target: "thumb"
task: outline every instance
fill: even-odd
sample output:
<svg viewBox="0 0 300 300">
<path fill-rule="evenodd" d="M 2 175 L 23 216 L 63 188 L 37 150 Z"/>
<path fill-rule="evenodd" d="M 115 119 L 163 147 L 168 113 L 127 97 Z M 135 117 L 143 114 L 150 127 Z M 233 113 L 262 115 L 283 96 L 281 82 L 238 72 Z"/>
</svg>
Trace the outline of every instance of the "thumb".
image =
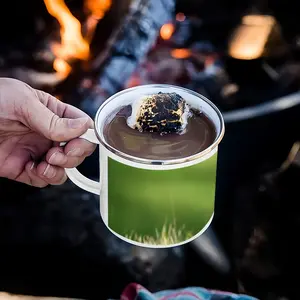
<svg viewBox="0 0 300 300">
<path fill-rule="evenodd" d="M 30 128 L 34 130 L 49 139 L 55 142 L 66 142 L 73 139 L 78 137 L 87 131 L 89 127 L 91 127 L 93 123 L 90 117 L 81 112 L 80 116 L 72 118 L 61 117 L 51 110 L 40 101 L 34 101 L 30 110 Z M 55 105 L 57 110 L 61 111 L 61 107 L 58 109 L 58 106 L 65 106 L 62 110 L 65 111 L 68 105 L 63 103 L 59 103 L 59 105 Z M 60 101 L 48 94 L 48 97 L 52 97 L 51 101 L 55 100 L 55 102 Z"/>
</svg>

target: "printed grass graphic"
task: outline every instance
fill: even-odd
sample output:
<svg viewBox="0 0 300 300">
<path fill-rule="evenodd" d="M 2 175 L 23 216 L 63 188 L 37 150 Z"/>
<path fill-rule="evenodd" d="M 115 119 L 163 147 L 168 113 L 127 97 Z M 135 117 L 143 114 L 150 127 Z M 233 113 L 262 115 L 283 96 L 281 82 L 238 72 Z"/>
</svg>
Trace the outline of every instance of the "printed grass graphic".
<svg viewBox="0 0 300 300">
<path fill-rule="evenodd" d="M 122 164 L 111 159 L 108 162 L 109 169 L 108 176 L 108 225 L 111 230 L 126 238 L 137 242 L 155 246 L 162 245 L 166 246 L 183 242 L 197 234 L 204 228 L 211 218 L 214 211 L 215 181 L 216 177 L 216 173 L 215 169 L 217 157 L 215 156 L 200 164 L 180 169 L 158 171 L 146 170 L 139 168 L 135 168 Z"/>
<path fill-rule="evenodd" d="M 140 235 L 136 233 L 132 232 L 131 234 L 125 236 L 127 238 L 137 242 L 152 245 L 169 245 L 179 243 L 191 238 L 194 234 L 193 233 L 186 230 L 184 226 L 180 227 L 182 228 L 177 228 L 175 222 L 172 223 L 168 225 L 166 223 L 161 230 L 156 229 L 155 234 L 154 236 L 146 235 Z"/>
</svg>

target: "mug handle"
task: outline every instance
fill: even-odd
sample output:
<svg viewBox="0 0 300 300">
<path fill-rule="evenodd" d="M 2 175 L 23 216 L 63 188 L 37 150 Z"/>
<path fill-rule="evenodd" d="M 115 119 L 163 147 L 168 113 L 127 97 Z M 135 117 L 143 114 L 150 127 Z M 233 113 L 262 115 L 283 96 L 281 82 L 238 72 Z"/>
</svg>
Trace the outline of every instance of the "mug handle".
<svg viewBox="0 0 300 300">
<path fill-rule="evenodd" d="M 68 178 L 76 185 L 84 190 L 92 193 L 98 195 L 100 195 L 100 183 L 96 181 L 94 181 L 86 177 L 80 173 L 77 169 L 78 168 L 65 168 L 66 173 Z M 99 144 L 99 142 L 95 134 L 95 133 L 94 129 L 88 129 L 84 134 L 79 137 L 88 141 L 95 144 Z M 59 144 L 62 146 L 66 145 L 66 142 L 63 142 Z"/>
</svg>

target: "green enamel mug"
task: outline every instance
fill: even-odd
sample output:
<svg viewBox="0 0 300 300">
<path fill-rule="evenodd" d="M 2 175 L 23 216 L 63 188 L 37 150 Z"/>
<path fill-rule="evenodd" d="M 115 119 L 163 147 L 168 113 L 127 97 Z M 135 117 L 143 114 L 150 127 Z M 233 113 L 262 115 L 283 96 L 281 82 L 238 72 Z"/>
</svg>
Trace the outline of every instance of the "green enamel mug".
<svg viewBox="0 0 300 300">
<path fill-rule="evenodd" d="M 181 245 L 196 239 L 207 229 L 213 219 L 215 203 L 215 193 L 218 146 L 224 135 L 224 121 L 221 113 L 213 103 L 201 95 L 187 89 L 175 86 L 158 84 L 134 87 L 124 90 L 112 96 L 102 104 L 96 115 L 94 129 L 90 129 L 80 137 L 98 145 L 100 153 L 99 160 L 100 176 L 97 182 L 87 178 L 79 172 L 76 168 L 66 169 L 67 175 L 72 182 L 84 190 L 99 195 L 100 214 L 105 224 L 110 231 L 121 239 L 135 245 L 156 248 L 163 248 Z M 124 106 L 131 104 L 133 100 L 149 94 L 154 94 L 159 92 L 167 93 L 175 92 L 184 98 L 188 104 L 204 113 L 213 122 L 216 132 L 216 137 L 212 144 L 204 150 L 194 155 L 188 157 L 169 160 L 152 160 L 131 156 L 111 146 L 106 140 L 103 130 L 108 118 L 114 112 Z"/>
</svg>

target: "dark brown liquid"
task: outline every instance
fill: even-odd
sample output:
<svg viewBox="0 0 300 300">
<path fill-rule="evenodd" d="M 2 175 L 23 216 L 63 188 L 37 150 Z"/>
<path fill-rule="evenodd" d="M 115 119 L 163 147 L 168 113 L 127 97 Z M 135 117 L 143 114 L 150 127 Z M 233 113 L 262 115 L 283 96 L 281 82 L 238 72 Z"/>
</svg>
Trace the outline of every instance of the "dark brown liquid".
<svg viewBox="0 0 300 300">
<path fill-rule="evenodd" d="M 161 160 L 182 158 L 190 156 L 200 152 L 204 150 L 214 142 L 216 135 L 215 127 L 212 122 L 208 117 L 201 113 L 194 114 L 189 118 L 185 133 L 181 134 L 174 133 L 161 136 L 157 133 L 141 132 L 131 128 L 127 125 L 126 119 L 131 115 L 131 106 L 127 106 L 122 108 L 119 112 L 115 113 L 109 118 L 107 123 L 104 128 L 104 136 L 108 144 L 122 152 L 136 157 L 157 160 Z"/>
</svg>

